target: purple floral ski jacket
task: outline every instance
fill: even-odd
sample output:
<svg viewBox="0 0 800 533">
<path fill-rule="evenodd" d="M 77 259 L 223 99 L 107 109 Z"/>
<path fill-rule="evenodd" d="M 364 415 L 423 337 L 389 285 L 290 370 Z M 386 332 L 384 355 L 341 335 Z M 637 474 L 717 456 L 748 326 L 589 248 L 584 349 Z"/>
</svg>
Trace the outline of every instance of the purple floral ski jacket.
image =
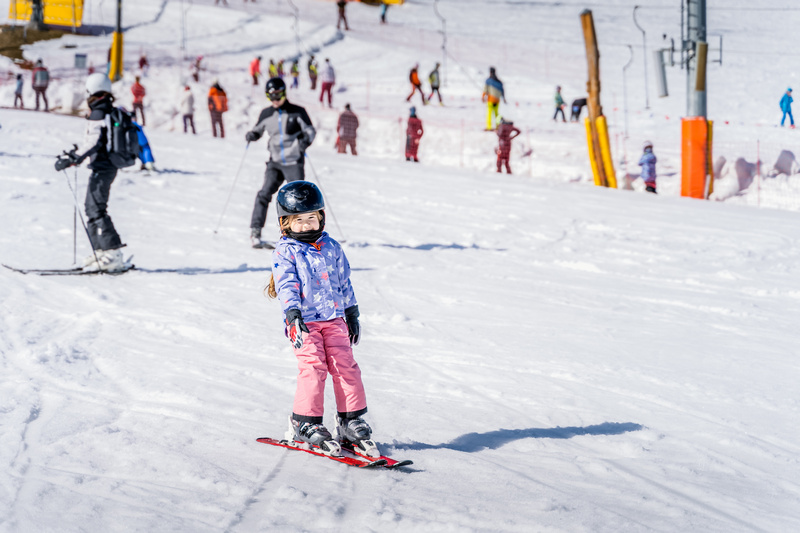
<svg viewBox="0 0 800 533">
<path fill-rule="evenodd" d="M 301 310 L 304 322 L 327 321 L 344 316 L 344 310 L 357 304 L 350 278 L 350 267 L 341 245 L 324 232 L 315 244 L 307 244 L 285 236 L 280 239 L 273 253 L 273 273 L 277 295 L 284 312 L 293 308 Z"/>
</svg>

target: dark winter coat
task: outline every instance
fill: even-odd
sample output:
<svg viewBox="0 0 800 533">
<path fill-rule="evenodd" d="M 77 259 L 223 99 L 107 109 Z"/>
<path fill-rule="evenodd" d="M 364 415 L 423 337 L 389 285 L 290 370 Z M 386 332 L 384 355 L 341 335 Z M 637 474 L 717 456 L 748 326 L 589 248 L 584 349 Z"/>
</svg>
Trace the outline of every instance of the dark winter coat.
<svg viewBox="0 0 800 533">
<path fill-rule="evenodd" d="M 116 169 L 109 159 L 109 153 L 111 149 L 110 136 L 111 125 L 109 116 L 113 109 L 113 100 L 110 95 L 90 104 L 90 113 L 87 119 L 86 131 L 82 148 L 84 152 L 78 157 L 78 164 L 89 157 L 90 161 L 88 168 L 95 170 L 105 170 Z"/>
<path fill-rule="evenodd" d="M 303 107 L 287 102 L 277 109 L 271 106 L 263 109 L 255 126 L 251 131 L 256 134 L 256 141 L 266 132 L 269 137 L 267 146 L 271 161 L 287 165 L 295 164 L 302 159 L 307 148 L 313 143 L 316 132 L 306 111 Z"/>
</svg>

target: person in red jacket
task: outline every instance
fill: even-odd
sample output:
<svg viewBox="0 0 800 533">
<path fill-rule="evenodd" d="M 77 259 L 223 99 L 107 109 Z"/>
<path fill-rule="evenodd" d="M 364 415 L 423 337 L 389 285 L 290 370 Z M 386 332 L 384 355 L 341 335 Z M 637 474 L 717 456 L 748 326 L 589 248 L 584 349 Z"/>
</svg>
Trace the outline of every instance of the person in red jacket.
<svg viewBox="0 0 800 533">
<path fill-rule="evenodd" d="M 509 163 L 511 147 L 511 141 L 522 133 L 521 131 L 513 125 L 513 122 L 502 117 L 496 131 L 499 141 L 499 145 L 496 149 L 497 159 L 497 172 L 502 173 L 502 167 L 504 164 L 508 174 L 512 174 Z"/>
<path fill-rule="evenodd" d="M 43 65 L 43 59 L 38 59 L 32 72 L 32 84 L 36 97 L 36 105 L 35 109 L 39 110 L 40 95 L 43 100 L 44 100 L 45 112 L 49 111 L 49 105 L 46 95 L 46 91 L 49 84 L 49 72 Z"/>
<path fill-rule="evenodd" d="M 337 125 L 338 139 L 337 143 L 338 147 L 338 153 L 346 153 L 346 148 L 349 143 L 352 156 L 357 155 L 356 142 L 357 130 L 359 126 L 359 122 L 357 116 L 351 110 L 350 104 L 345 104 L 345 110 L 339 117 Z"/>
<path fill-rule="evenodd" d="M 259 55 L 251 61 L 249 68 L 249 72 L 252 78 L 254 86 L 257 86 L 259 82 L 259 77 L 261 76 L 260 63 L 262 56 Z"/>
<path fill-rule="evenodd" d="M 137 110 L 141 115 L 140 125 L 145 126 L 145 120 L 143 100 L 146 94 L 146 90 L 140 83 L 140 77 L 136 75 L 135 81 L 131 88 L 131 91 L 133 95 L 133 105 L 134 121 L 137 117 Z"/>
<path fill-rule="evenodd" d="M 416 115 L 416 111 L 415 107 L 410 107 L 410 116 L 408 120 L 406 149 L 405 153 L 406 161 L 410 161 L 419 162 L 417 155 L 420 140 L 424 133 L 424 132 L 421 120 Z"/>
</svg>

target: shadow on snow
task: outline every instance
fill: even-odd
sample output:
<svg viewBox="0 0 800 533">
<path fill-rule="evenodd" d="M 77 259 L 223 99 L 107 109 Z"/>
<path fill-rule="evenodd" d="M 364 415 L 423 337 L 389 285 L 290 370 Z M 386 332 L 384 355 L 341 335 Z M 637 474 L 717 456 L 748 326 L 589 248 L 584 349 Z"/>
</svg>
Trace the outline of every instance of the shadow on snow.
<svg viewBox="0 0 800 533">
<path fill-rule="evenodd" d="M 644 429 L 642 425 L 634 423 L 607 423 L 584 427 L 531 428 L 527 429 L 503 429 L 482 433 L 471 433 L 465 434 L 447 443 L 431 444 L 417 442 L 409 443 L 394 443 L 387 446 L 396 450 L 412 450 L 449 449 L 469 453 L 476 452 L 486 449 L 496 449 L 510 442 L 522 439 L 531 438 L 569 439 L 576 436 L 593 435 L 617 435 Z"/>
</svg>

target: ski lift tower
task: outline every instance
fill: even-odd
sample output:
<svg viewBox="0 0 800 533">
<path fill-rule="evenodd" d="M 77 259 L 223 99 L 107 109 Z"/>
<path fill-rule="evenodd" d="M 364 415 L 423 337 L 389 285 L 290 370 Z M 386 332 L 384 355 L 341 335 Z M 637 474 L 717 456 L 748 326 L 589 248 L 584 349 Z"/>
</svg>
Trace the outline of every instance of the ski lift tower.
<svg viewBox="0 0 800 533">
<path fill-rule="evenodd" d="M 712 122 L 707 120 L 706 70 L 708 51 L 708 44 L 706 40 L 706 0 L 681 0 L 683 14 L 684 1 L 686 6 L 686 17 L 685 21 L 686 37 L 682 39 L 681 54 L 687 67 L 687 114 L 682 120 L 682 176 L 681 195 L 696 198 L 707 198 L 713 189 L 712 140 Z"/>
</svg>

